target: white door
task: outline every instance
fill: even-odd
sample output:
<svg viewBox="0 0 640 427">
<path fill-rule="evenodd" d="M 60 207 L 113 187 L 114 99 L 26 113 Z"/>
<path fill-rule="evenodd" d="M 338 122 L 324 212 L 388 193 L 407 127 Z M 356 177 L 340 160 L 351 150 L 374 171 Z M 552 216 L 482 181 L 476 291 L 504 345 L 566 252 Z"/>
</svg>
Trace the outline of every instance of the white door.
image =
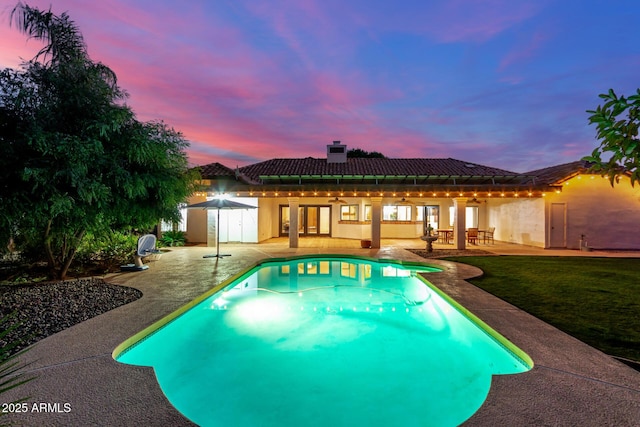
<svg viewBox="0 0 640 427">
<path fill-rule="evenodd" d="M 562 248 L 566 247 L 566 203 L 552 203 L 550 213 L 550 236 L 549 245 L 553 248 Z"/>
<path fill-rule="evenodd" d="M 227 234 L 228 242 L 242 242 L 242 232 L 243 214 L 244 210 L 226 210 L 228 220 L 227 227 L 228 232 Z"/>
</svg>

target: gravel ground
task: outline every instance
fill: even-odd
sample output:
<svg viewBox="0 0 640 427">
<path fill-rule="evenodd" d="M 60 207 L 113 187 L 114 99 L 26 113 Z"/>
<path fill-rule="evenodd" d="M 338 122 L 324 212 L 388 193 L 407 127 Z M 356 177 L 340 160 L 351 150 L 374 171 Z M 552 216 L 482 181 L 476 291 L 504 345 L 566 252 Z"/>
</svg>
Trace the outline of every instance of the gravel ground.
<svg viewBox="0 0 640 427">
<path fill-rule="evenodd" d="M 11 352 L 14 353 L 48 336 L 74 325 L 120 306 L 139 299 L 143 294 L 139 291 L 132 288 L 108 284 L 98 278 L 85 278 L 74 280 L 22 285 L 0 285 L 0 318 L 15 312 L 15 316 L 11 317 L 9 321 L 0 325 L 0 330 L 5 330 L 14 325 L 19 325 L 0 341 L 0 348 L 16 340 L 21 340 L 20 344 Z"/>
</svg>

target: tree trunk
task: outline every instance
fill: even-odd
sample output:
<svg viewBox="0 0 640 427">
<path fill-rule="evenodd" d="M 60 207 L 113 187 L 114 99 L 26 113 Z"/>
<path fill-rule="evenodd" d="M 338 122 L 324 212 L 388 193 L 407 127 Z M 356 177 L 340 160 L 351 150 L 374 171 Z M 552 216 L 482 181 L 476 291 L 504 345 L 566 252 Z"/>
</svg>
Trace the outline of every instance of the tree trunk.
<svg viewBox="0 0 640 427">
<path fill-rule="evenodd" d="M 52 220 L 48 220 L 44 235 L 44 243 L 45 251 L 47 258 L 48 265 L 50 278 L 55 278 L 56 276 L 55 259 L 51 245 L 52 236 L 51 235 L 51 228 Z"/>
<path fill-rule="evenodd" d="M 71 246 L 67 255 L 66 253 L 66 259 L 63 260 L 63 264 L 59 273 L 59 279 L 64 280 L 76 253 L 80 243 L 85 233 L 85 230 L 78 230 L 73 237 L 73 241 L 71 242 Z"/>
<path fill-rule="evenodd" d="M 64 280 L 82 239 L 85 233 L 85 229 L 77 230 L 69 240 L 65 235 L 63 247 L 59 248 L 60 252 L 56 258 L 52 244 L 53 238 L 51 231 L 52 220 L 49 220 L 44 235 L 44 243 L 50 275 L 52 279 Z"/>
</svg>

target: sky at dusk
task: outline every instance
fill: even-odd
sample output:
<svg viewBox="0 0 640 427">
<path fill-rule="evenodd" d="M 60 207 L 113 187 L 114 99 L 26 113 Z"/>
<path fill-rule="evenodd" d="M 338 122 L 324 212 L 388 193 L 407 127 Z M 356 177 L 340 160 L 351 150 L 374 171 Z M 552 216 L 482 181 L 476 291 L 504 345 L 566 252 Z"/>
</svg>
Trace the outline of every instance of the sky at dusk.
<svg viewBox="0 0 640 427">
<path fill-rule="evenodd" d="M 392 158 L 454 158 L 520 172 L 578 160 L 598 145 L 586 111 L 600 104 L 599 94 L 611 88 L 628 96 L 640 86 L 640 0 L 423 0 L 394 2 L 373 0 L 296 0 L 274 1 L 234 0 L 194 1 L 140 0 L 32 0 L 24 3 L 58 13 L 67 12 L 80 28 L 92 59 L 111 67 L 129 96 L 127 101 L 141 121 L 161 120 L 180 131 L 191 144 L 188 153 L 192 165 L 220 162 L 232 168 L 272 158 L 325 157 L 327 144 L 339 139 L 349 147 L 381 152 Z M 10 25 L 10 12 L 17 2 L 0 0 L 0 68 L 19 68 L 21 61 L 33 58 L 41 46 Z"/>
</svg>

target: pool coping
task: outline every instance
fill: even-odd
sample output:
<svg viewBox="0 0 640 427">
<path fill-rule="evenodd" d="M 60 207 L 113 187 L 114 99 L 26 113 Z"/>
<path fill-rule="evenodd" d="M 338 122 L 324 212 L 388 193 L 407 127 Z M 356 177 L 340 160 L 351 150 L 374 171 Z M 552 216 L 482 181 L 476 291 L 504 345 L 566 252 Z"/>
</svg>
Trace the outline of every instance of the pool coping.
<svg viewBox="0 0 640 427">
<path fill-rule="evenodd" d="M 322 253 L 317 249 L 268 248 L 260 245 L 243 245 L 228 249 L 234 256 L 221 261 L 201 258 L 211 249 L 200 247 L 173 249 L 151 264 L 146 272 L 113 274 L 107 278 L 108 282 L 138 288 L 145 294 L 141 299 L 74 326 L 40 341 L 19 359 L 30 362 L 29 372 L 38 376 L 36 380 L 1 396 L 4 402 L 29 395 L 29 403 L 70 403 L 71 411 L 12 414 L 1 420 L 25 426 L 48 425 L 193 425 L 168 403 L 157 384 L 152 369 L 120 364 L 111 358 L 114 348 L 134 334 L 260 259 Z M 531 371 L 516 375 L 495 376 L 486 402 L 464 425 L 476 426 L 501 425 L 635 425 L 640 418 L 640 373 L 476 287 L 464 281 L 481 273 L 474 267 L 433 259 L 426 260 L 401 248 L 384 247 L 379 250 L 339 249 L 330 251 L 341 256 L 351 254 L 440 266 L 444 271 L 428 273 L 428 281 L 455 300 L 530 356 L 536 364 Z"/>
</svg>

